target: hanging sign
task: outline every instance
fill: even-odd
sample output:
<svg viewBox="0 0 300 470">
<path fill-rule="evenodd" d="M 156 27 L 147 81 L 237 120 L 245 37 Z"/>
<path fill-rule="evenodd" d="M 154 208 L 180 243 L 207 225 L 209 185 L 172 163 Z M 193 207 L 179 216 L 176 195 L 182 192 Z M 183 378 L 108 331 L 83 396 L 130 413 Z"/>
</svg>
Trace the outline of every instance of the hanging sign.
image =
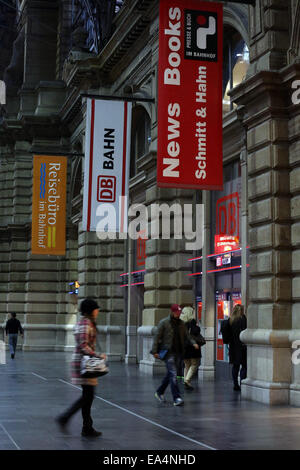
<svg viewBox="0 0 300 470">
<path fill-rule="evenodd" d="M 210 190 L 223 189 L 222 135 L 222 67 L 223 45 L 223 12 L 221 4 L 204 2 L 197 0 L 160 0 L 159 35 L 158 109 L 158 142 L 157 165 L 157 185 L 164 187 L 206 189 Z"/>
<path fill-rule="evenodd" d="M 33 163 L 33 184 L 32 207 L 32 227 L 31 250 L 32 254 L 61 255 L 65 254 L 66 209 L 66 187 L 67 165 L 67 157 L 49 156 L 34 156 Z"/>
<path fill-rule="evenodd" d="M 83 206 L 83 231 L 116 232 L 127 232 L 127 204 L 130 151 L 131 114 L 132 103 L 121 101 L 87 99 L 86 135 Z"/>
</svg>

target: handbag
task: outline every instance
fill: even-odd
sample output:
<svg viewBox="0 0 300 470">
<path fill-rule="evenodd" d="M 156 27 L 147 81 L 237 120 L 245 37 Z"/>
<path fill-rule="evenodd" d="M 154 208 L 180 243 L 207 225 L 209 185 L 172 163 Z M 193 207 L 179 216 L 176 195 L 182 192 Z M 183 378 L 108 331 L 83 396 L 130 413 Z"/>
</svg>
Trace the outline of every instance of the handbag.
<svg viewBox="0 0 300 470">
<path fill-rule="evenodd" d="M 109 372 L 109 369 L 105 360 L 97 357 L 91 357 L 87 355 L 84 355 L 81 360 L 81 366 L 80 373 L 82 377 L 87 378 L 93 378 L 105 375 Z"/>
<path fill-rule="evenodd" d="M 206 344 L 206 340 L 205 339 L 201 334 L 200 332 L 198 336 L 194 338 L 199 346 L 200 347 L 204 346 Z"/>
</svg>

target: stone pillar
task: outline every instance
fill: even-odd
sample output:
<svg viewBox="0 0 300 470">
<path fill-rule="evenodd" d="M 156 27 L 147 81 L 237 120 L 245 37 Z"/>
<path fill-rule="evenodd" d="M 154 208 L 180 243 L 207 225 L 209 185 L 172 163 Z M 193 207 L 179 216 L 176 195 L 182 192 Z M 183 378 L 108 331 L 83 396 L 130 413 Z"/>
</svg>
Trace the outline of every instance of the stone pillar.
<svg viewBox="0 0 300 470">
<path fill-rule="evenodd" d="M 285 108 L 286 98 L 285 91 L 278 72 L 262 72 L 248 80 L 235 89 L 235 101 L 245 106 L 245 117 L 244 122 L 247 126 L 249 235 L 250 255 L 249 305 L 247 313 L 248 319 L 248 329 L 241 333 L 241 339 L 248 345 L 248 377 L 242 384 L 242 396 L 251 399 L 270 404 L 287 404 L 289 400 L 289 386 L 291 378 L 291 360 L 289 338 L 289 331 L 291 327 L 292 294 L 290 194 L 288 143 L 288 122 Z"/>
<path fill-rule="evenodd" d="M 291 198 L 290 202 L 291 208 L 291 235 L 292 257 L 292 298 L 293 302 L 292 307 L 292 329 L 289 337 L 291 347 L 295 348 L 290 351 L 296 353 L 295 346 L 299 345 L 293 345 L 294 341 L 300 342 L 300 156 L 299 152 L 300 148 L 300 107 L 298 103 L 290 107 L 289 128 L 290 147 L 289 150 L 289 160 L 291 169 L 290 174 L 290 188 Z M 290 389 L 290 404 L 294 406 L 300 406 L 300 365 L 290 358 L 292 370 L 292 375 Z M 296 64 L 286 69 L 282 73 L 287 90 L 291 93 L 293 81 L 299 80 L 300 74 L 300 65 Z M 296 359 L 300 358 L 298 353 Z"/>
<path fill-rule="evenodd" d="M 5 324 L 8 311 L 8 300 L 10 272 L 11 268 L 10 249 L 10 233 L 7 225 L 12 224 L 13 216 L 13 184 L 14 156 L 11 149 L 8 147 L 2 147 L 0 155 L 0 195 L 1 201 L 5 201 L 0 208 L 0 225 L 1 237 L 0 252 L 1 262 L 0 285 L 0 323 Z"/>
<path fill-rule="evenodd" d="M 7 312 L 10 313 L 15 311 L 23 326 L 25 322 L 26 306 L 27 276 L 27 256 L 30 240 L 30 234 L 29 225 L 31 218 L 31 204 L 32 176 L 31 172 L 32 166 L 32 157 L 29 153 L 29 144 L 25 142 L 16 142 L 14 150 L 13 174 L 11 199 L 12 207 L 12 213 L 11 224 L 6 220 L 7 225 L 10 238 L 9 253 L 9 281 L 7 291 Z M 18 347 L 22 347 L 22 341 L 19 341 Z"/>
<path fill-rule="evenodd" d="M 58 273 L 57 286 L 58 290 L 57 301 L 56 330 L 56 340 L 55 351 L 72 351 L 74 346 L 74 326 L 76 322 L 78 309 L 77 301 L 78 295 L 69 293 L 73 288 L 68 284 L 78 280 L 78 236 L 76 227 L 68 227 L 66 235 L 66 255 L 58 264 Z"/>
<path fill-rule="evenodd" d="M 151 373 L 155 373 L 160 372 L 164 365 L 161 361 L 155 359 L 149 353 L 152 346 L 153 335 L 154 331 L 153 327 L 158 325 L 159 321 L 170 314 L 170 304 L 177 303 L 183 306 L 193 304 L 193 296 L 192 283 L 187 274 L 190 272 L 190 264 L 187 259 L 193 254 L 185 250 L 185 244 L 186 240 L 174 239 L 174 232 L 172 228 L 170 236 L 170 239 L 149 239 L 146 243 L 146 251 L 147 255 L 146 262 L 145 285 L 143 320 L 143 325 L 139 328 L 138 332 L 143 338 L 144 348 L 143 346 L 144 354 L 143 359 L 140 363 L 140 370 Z M 170 208 L 175 201 L 183 206 L 184 203 L 192 203 L 192 192 L 187 190 L 165 189 L 161 189 L 153 186 L 146 190 L 146 203 L 148 207 L 148 214 L 151 210 L 149 205 L 154 204 L 167 204 Z"/>
<path fill-rule="evenodd" d="M 136 305 L 132 301 L 131 293 L 132 293 L 130 285 L 132 281 L 131 272 L 133 269 L 133 261 L 132 263 L 133 250 L 132 249 L 133 241 L 129 239 L 128 242 L 129 249 L 128 250 L 128 264 L 126 269 L 129 269 L 128 276 L 128 282 L 127 293 L 128 291 L 127 300 L 127 311 L 126 334 L 126 339 L 127 345 L 125 359 L 126 363 L 137 363 L 137 324 Z"/>
<path fill-rule="evenodd" d="M 285 0 L 256 0 L 256 7 L 249 7 L 250 14 L 249 19 L 250 29 L 249 33 L 250 41 L 250 61 L 251 65 L 248 74 L 248 76 L 263 70 L 278 70 L 287 65 L 287 52 L 290 44 L 289 29 L 289 3 Z"/>
<path fill-rule="evenodd" d="M 216 337 L 215 328 L 215 278 L 212 274 L 207 274 L 208 266 L 208 260 L 207 255 L 210 254 L 211 234 L 211 193 L 208 191 L 203 191 L 204 217 L 204 240 L 202 254 L 202 320 L 201 324 L 203 328 L 202 334 L 203 334 L 206 340 L 206 345 L 202 349 L 202 356 L 201 363 L 198 374 L 199 378 L 203 380 L 214 380 L 215 376 Z"/>
<path fill-rule="evenodd" d="M 83 232 L 80 223 L 79 228 L 78 251 L 78 278 L 80 286 L 79 293 L 79 301 L 86 297 L 96 297 L 100 307 L 100 312 L 97 322 L 99 326 L 100 336 L 100 342 L 102 350 L 106 352 L 110 360 L 120 360 L 124 358 L 125 322 L 124 304 L 120 284 L 120 275 L 123 271 L 124 240 L 99 240 L 95 232 Z"/>
</svg>

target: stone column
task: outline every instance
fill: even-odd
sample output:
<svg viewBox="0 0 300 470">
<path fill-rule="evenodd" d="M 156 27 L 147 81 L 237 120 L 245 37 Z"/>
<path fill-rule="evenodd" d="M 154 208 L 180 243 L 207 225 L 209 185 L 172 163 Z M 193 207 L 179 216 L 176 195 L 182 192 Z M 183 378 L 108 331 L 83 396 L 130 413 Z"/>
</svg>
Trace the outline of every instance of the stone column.
<svg viewBox="0 0 300 470">
<path fill-rule="evenodd" d="M 0 252 L 1 262 L 0 285 L 0 323 L 4 326 L 7 318 L 9 283 L 11 266 L 10 251 L 10 233 L 7 225 L 12 224 L 13 210 L 13 170 L 14 156 L 11 149 L 7 146 L 1 148 L 0 161 L 0 195 L 1 201 L 5 201 L 0 208 L 0 229 L 1 237 Z"/>
<path fill-rule="evenodd" d="M 202 254 L 202 320 L 203 334 L 206 340 L 206 345 L 202 349 L 202 357 L 198 375 L 203 380 L 214 380 L 215 376 L 216 336 L 215 327 L 216 329 L 215 314 L 215 278 L 212 274 L 207 274 L 208 266 L 208 260 L 207 255 L 210 254 L 211 234 L 211 193 L 208 191 L 203 191 L 204 217 L 204 240 Z"/>
<path fill-rule="evenodd" d="M 31 218 L 31 202 L 32 180 L 31 170 L 32 168 L 32 157 L 29 151 L 29 143 L 20 141 L 15 144 L 11 201 L 12 207 L 12 213 L 11 222 L 7 221 L 10 239 L 9 252 L 9 278 L 7 300 L 7 311 L 10 313 L 15 311 L 23 326 L 26 321 L 26 303 L 27 281 L 27 255 L 30 248 L 30 233 L 29 226 Z M 22 347 L 22 342 L 20 339 L 18 347 Z M 24 344 L 26 340 L 26 330 L 25 337 Z"/>
<path fill-rule="evenodd" d="M 282 74 L 287 90 L 289 90 L 290 101 L 289 130 L 290 145 L 289 152 L 289 160 L 291 169 L 290 173 L 291 213 L 291 235 L 292 257 L 292 298 L 293 302 L 292 307 L 292 329 L 289 337 L 293 355 L 293 362 L 291 358 L 292 375 L 290 389 L 290 404 L 294 406 L 300 406 L 300 364 L 295 359 L 299 360 L 299 355 L 295 349 L 299 347 L 300 335 L 300 156 L 299 152 L 300 148 L 300 108 L 299 104 L 292 105 L 291 95 L 292 87 L 292 83 L 300 78 L 300 65 L 296 64 L 284 70 Z M 293 344 L 294 340 L 299 343 Z"/>
<path fill-rule="evenodd" d="M 244 122 L 247 126 L 248 170 L 248 192 L 250 267 L 248 321 L 248 329 L 241 333 L 241 339 L 248 345 L 248 377 L 242 384 L 242 396 L 270 404 L 287 404 L 289 400 L 289 386 L 291 378 L 291 356 L 289 340 L 289 331 L 291 327 L 292 297 L 291 244 L 290 193 L 288 143 L 288 122 L 285 109 L 286 95 L 279 74 L 274 72 L 262 72 L 248 80 L 235 89 L 235 102 L 245 105 L 246 110 Z"/>
<path fill-rule="evenodd" d="M 146 243 L 146 251 L 147 255 L 146 262 L 144 307 L 143 316 L 143 325 L 139 329 L 138 334 L 143 335 L 144 351 L 143 359 L 140 363 L 140 370 L 151 373 L 155 373 L 160 372 L 164 365 L 161 361 L 154 359 L 149 352 L 151 350 L 154 330 L 161 319 L 167 317 L 170 313 L 170 304 L 177 303 L 183 306 L 193 304 L 193 297 L 192 282 L 187 275 L 190 271 L 190 264 L 187 259 L 191 257 L 192 253 L 185 250 L 185 240 L 174 239 L 173 229 L 171 231 L 171 239 L 149 239 Z M 161 189 L 153 186 L 146 190 L 146 203 L 150 213 L 150 204 L 161 204 L 166 203 L 170 208 L 174 202 L 178 202 L 183 206 L 184 203 L 192 203 L 192 192 L 187 190 L 165 189 Z"/>
<path fill-rule="evenodd" d="M 287 65 L 287 52 L 290 44 L 289 29 L 289 3 L 285 0 L 256 0 L 256 7 L 249 7 L 250 14 L 249 18 L 250 32 L 249 30 L 250 44 L 250 58 L 251 66 L 248 75 L 252 75 L 263 70 L 278 70 Z"/>
<path fill-rule="evenodd" d="M 55 351 L 73 351 L 74 343 L 74 326 L 76 322 L 78 309 L 77 301 L 78 295 L 69 293 L 74 288 L 68 284 L 78 280 L 78 242 L 77 227 L 67 227 L 66 240 L 66 255 L 58 264 L 58 272 L 59 278 L 57 284 L 58 291 L 57 300 L 56 331 L 56 340 Z"/>
<path fill-rule="evenodd" d="M 128 263 L 126 269 L 130 270 L 128 271 L 128 282 L 127 293 L 128 291 L 127 300 L 127 314 L 126 333 L 127 351 L 125 357 L 125 363 L 137 363 L 137 322 L 136 305 L 133 300 L 132 290 L 130 286 L 132 279 L 131 272 L 133 269 L 133 259 L 132 261 L 133 253 L 133 241 L 129 239 L 128 242 L 129 249 L 128 250 Z"/>
<path fill-rule="evenodd" d="M 243 147 L 240 154 L 241 174 L 241 242 L 240 247 L 242 248 L 241 259 L 241 291 L 242 303 L 247 309 L 248 301 L 248 294 L 249 290 L 248 273 L 248 230 L 249 232 L 248 223 L 248 179 L 247 156 L 247 151 L 246 144 L 243 137 Z"/>
<path fill-rule="evenodd" d="M 106 352 L 110 360 L 120 360 L 124 358 L 125 324 L 124 302 L 120 285 L 120 275 L 123 271 L 124 240 L 99 240 L 95 232 L 83 232 L 80 223 L 79 228 L 78 251 L 78 278 L 80 286 L 79 293 L 79 302 L 86 297 L 96 297 L 100 307 L 100 312 L 97 322 L 99 326 L 100 336 L 100 342 L 102 350 Z"/>
</svg>

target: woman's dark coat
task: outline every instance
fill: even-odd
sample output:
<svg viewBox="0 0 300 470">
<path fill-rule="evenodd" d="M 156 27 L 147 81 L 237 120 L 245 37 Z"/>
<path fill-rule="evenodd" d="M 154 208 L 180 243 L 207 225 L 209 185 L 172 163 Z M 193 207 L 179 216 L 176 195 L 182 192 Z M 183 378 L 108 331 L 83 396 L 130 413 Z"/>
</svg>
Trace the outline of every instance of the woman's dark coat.
<svg viewBox="0 0 300 470">
<path fill-rule="evenodd" d="M 184 359 L 199 358 L 203 357 L 202 356 L 201 351 L 201 347 L 198 348 L 200 349 L 195 349 L 191 344 L 187 343 L 185 344 Z M 201 331 L 199 326 L 197 326 L 195 319 L 192 319 L 192 320 L 188 322 L 185 324 L 188 331 L 192 339 L 194 339 L 197 343 L 197 337 L 199 336 L 200 332 Z"/>
<path fill-rule="evenodd" d="M 231 340 L 229 343 L 229 357 L 230 363 L 235 364 L 239 364 L 246 363 L 247 359 L 247 349 L 245 344 L 241 342 L 240 338 L 240 333 L 247 328 L 247 320 L 245 315 L 243 315 L 231 324 Z"/>
</svg>

